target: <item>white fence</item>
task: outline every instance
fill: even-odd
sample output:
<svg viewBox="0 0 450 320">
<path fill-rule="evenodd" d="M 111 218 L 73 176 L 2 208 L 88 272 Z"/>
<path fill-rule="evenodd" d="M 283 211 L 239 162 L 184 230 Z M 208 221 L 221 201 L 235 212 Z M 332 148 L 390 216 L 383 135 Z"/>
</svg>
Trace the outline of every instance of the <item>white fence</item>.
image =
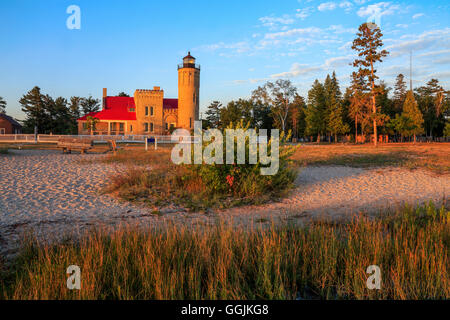
<svg viewBox="0 0 450 320">
<path fill-rule="evenodd" d="M 93 139 L 94 143 L 100 143 L 114 140 L 118 143 L 145 143 L 149 141 L 146 139 L 151 139 L 151 143 L 155 142 L 161 144 L 179 142 L 177 141 L 172 141 L 172 137 L 168 135 L 120 135 L 53 135 L 39 134 L 36 136 L 33 134 L 5 134 L 0 136 L 0 143 L 57 143 L 59 138 L 88 138 Z M 187 141 L 193 141 L 193 137 L 188 136 L 186 137 L 180 137 Z"/>
</svg>

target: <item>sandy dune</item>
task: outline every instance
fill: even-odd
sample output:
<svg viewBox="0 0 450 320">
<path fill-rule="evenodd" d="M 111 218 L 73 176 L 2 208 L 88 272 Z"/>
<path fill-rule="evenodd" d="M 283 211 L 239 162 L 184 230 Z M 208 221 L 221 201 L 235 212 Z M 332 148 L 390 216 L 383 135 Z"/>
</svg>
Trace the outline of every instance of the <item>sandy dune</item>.
<svg viewBox="0 0 450 320">
<path fill-rule="evenodd" d="M 300 172 L 296 182 L 298 186 L 289 197 L 279 202 L 257 207 L 251 206 L 236 208 L 208 214 L 187 212 L 176 208 L 165 208 L 162 217 L 151 214 L 151 209 L 120 202 L 107 195 L 100 194 L 101 187 L 107 182 L 108 176 L 118 171 L 121 167 L 99 163 L 81 164 L 76 160 L 100 157 L 103 155 L 64 155 L 57 151 L 33 150 L 14 150 L 12 154 L 0 157 L 0 251 L 6 251 L 12 243 L 17 243 L 23 231 L 29 228 L 44 238 L 61 235 L 68 231 L 80 230 L 93 225 L 116 225 L 122 222 L 131 222 L 145 225 L 167 220 L 209 222 L 218 217 L 228 218 L 232 217 L 238 222 L 245 222 L 251 219 L 294 219 L 322 214 L 337 216 L 348 215 L 362 210 L 372 211 L 387 207 L 394 207 L 406 202 L 414 204 L 430 200 L 441 203 L 450 191 L 450 176 L 436 176 L 422 170 L 411 171 L 397 168 L 374 169 L 370 170 L 345 167 L 307 167 Z"/>
</svg>

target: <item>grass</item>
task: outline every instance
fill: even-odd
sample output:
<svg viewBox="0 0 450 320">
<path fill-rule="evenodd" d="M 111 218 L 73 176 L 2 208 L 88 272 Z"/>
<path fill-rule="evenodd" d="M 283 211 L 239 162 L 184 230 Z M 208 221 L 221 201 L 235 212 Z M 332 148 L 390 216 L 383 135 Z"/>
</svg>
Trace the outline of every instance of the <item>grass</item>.
<svg viewBox="0 0 450 320">
<path fill-rule="evenodd" d="M 149 230 L 125 228 L 108 233 L 98 230 L 77 241 L 68 241 L 54 245 L 39 244 L 30 240 L 26 242 L 21 252 L 0 278 L 0 296 L 4 299 L 295 299 L 299 297 L 309 299 L 450 299 L 450 259 L 450 212 L 443 208 L 438 210 L 431 204 L 419 208 L 406 207 L 394 213 L 387 213 L 376 218 L 369 218 L 361 215 L 346 223 L 331 223 L 327 221 L 316 221 L 302 227 L 284 226 L 262 228 L 260 224 L 255 229 L 233 228 L 222 223 L 216 226 L 203 228 L 174 226 Z M 378 265 L 382 272 L 381 290 L 369 290 L 366 286 L 366 270 L 369 265 Z M 68 291 L 66 268 L 74 264 L 81 268 L 81 290 Z"/>
<path fill-rule="evenodd" d="M 450 143 L 419 143 L 415 144 L 407 143 L 400 144 L 387 144 L 381 145 L 376 148 L 369 144 L 361 145 L 306 145 L 300 148 L 291 158 L 300 166 L 309 165 L 341 165 L 366 168 L 373 167 L 381 167 L 392 166 L 413 169 L 423 168 L 439 174 L 446 174 L 450 173 Z"/>
</svg>

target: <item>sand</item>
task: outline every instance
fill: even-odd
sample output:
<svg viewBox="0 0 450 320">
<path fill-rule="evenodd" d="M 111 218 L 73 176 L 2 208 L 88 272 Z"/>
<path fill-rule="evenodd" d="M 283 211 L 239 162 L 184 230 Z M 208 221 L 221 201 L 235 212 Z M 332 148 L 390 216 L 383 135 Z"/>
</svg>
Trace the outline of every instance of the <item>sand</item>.
<svg viewBox="0 0 450 320">
<path fill-rule="evenodd" d="M 165 221 L 177 221 L 183 223 L 213 223 L 217 218 L 233 220 L 239 223 L 253 221 L 264 223 L 272 221 L 291 221 L 321 215 L 336 217 L 349 216 L 361 211 L 376 212 L 386 208 L 396 208 L 404 203 L 419 204 L 432 200 L 439 204 L 448 197 L 450 189 L 450 180 L 448 175 L 438 176 L 424 170 L 409 170 L 397 168 L 365 169 L 337 166 L 317 167 L 306 167 L 301 170 L 296 181 L 297 188 L 286 199 L 261 206 L 248 206 L 204 213 L 190 213 L 180 207 L 164 208 L 161 215 L 152 214 L 153 209 L 118 201 L 112 197 L 101 193 L 102 188 L 106 185 L 110 176 L 125 168 L 98 162 L 80 163 L 81 159 L 95 159 L 104 155 L 63 154 L 58 151 L 46 150 L 12 150 L 10 155 L 0 155 L 0 254 L 14 251 L 22 238 L 24 231 L 29 230 L 43 239 L 58 238 L 69 232 L 77 232 L 93 226 L 116 226 L 123 223 L 134 223 L 142 226 L 153 225 Z"/>
</svg>

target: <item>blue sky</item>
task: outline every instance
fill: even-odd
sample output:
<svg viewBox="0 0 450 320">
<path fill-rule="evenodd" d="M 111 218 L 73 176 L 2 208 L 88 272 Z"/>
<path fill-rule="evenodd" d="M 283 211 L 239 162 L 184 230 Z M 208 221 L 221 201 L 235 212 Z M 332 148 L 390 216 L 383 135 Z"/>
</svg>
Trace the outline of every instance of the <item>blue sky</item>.
<svg viewBox="0 0 450 320">
<path fill-rule="evenodd" d="M 414 68 L 414 86 L 422 85 L 432 77 L 438 77 L 448 90 L 450 86 L 450 3 L 446 0 L 420 1 L 310 0 L 256 1 L 252 0 L 204 1 L 133 1 L 111 0 L 107 1 L 61 0 L 0 1 L 0 94 L 8 103 L 7 112 L 20 119 L 24 118 L 17 100 L 35 85 L 54 97 L 61 96 L 68 98 L 72 95 L 101 97 L 102 88 L 107 86 L 109 95 L 124 91 L 132 95 L 134 90 L 161 86 L 168 98 L 177 97 L 177 65 L 189 49 L 201 66 L 201 108 L 203 112 L 212 99 L 226 103 L 232 99 L 249 96 L 252 90 L 266 81 L 288 77 L 305 97 L 314 79 L 322 79 L 335 70 L 342 86 L 347 86 L 352 68 L 348 65 L 354 54 L 349 46 L 359 25 L 373 18 L 379 21 L 384 37 L 385 47 L 392 53 L 378 69 L 380 77 L 392 86 L 397 73 L 409 74 L 409 54 L 413 50 Z M 81 30 L 69 30 L 66 26 L 67 15 L 66 10 L 69 5 L 78 5 L 81 11 Z"/>
</svg>

